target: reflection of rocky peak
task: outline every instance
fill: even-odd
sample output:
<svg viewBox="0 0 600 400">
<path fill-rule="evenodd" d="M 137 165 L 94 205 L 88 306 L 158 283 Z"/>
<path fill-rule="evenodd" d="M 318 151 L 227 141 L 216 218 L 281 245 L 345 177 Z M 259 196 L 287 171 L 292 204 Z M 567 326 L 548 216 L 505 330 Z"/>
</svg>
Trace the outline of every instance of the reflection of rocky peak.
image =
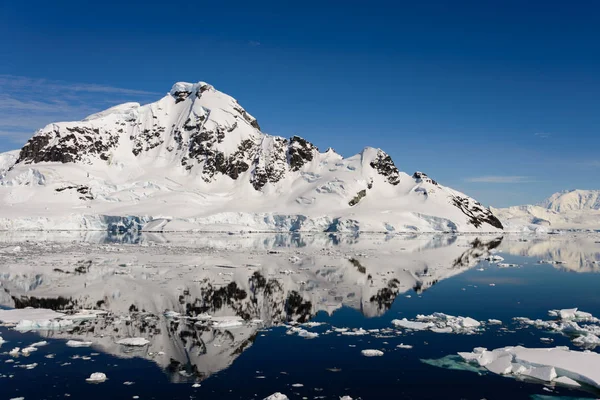
<svg viewBox="0 0 600 400">
<path fill-rule="evenodd" d="M 199 239 L 192 235 L 187 242 L 182 238 L 165 243 L 145 242 L 142 252 L 138 245 L 93 244 L 80 245 L 67 240 L 61 243 L 25 242 L 0 245 L 0 264 L 5 266 L 0 282 L 6 290 L 2 305 L 21 308 L 31 306 L 61 310 L 102 309 L 108 312 L 107 316 L 85 321 L 71 330 L 46 332 L 49 337 L 90 340 L 104 351 L 124 357 L 138 356 L 152 359 L 172 374 L 174 380 L 186 379 L 186 375 L 202 379 L 230 365 L 255 339 L 259 329 L 288 322 L 307 322 L 320 311 L 330 313 L 341 307 L 350 307 L 360 310 L 367 316 L 378 316 L 386 312 L 399 294 L 414 290 L 421 292 L 435 283 L 469 269 L 501 240 L 469 240 L 463 236 L 450 236 L 445 239 L 437 236 L 390 237 L 385 240 L 378 236 L 352 237 L 347 241 L 338 235 L 300 236 L 289 242 L 276 235 L 259 235 L 239 238 L 223 235 Z M 115 343 L 124 337 L 143 337 L 151 341 L 147 348 L 131 350 Z M 240 326 L 213 326 L 214 321 L 224 317 L 244 320 Z M 19 248 L 19 259 L 12 252 L 17 244 Z M 178 314 L 165 316 L 167 310 Z"/>
</svg>

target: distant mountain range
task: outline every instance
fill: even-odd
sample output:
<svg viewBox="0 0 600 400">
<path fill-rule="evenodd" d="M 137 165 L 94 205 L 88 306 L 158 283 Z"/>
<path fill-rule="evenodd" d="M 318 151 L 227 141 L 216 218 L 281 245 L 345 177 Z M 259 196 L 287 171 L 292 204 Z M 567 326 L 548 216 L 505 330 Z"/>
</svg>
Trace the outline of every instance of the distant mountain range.
<svg viewBox="0 0 600 400">
<path fill-rule="evenodd" d="M 556 193 L 537 205 L 526 205 L 492 210 L 503 222 L 508 230 L 532 230 L 549 228 L 554 229 L 591 229 L 600 230 L 600 190 L 570 190 Z"/>
<path fill-rule="evenodd" d="M 81 121 L 53 123 L 38 131 L 20 151 L 0 154 L 0 229 L 13 230 L 41 229 L 183 231 L 195 230 L 252 231 L 272 231 L 483 232 L 499 232 L 504 227 L 491 211 L 467 195 L 441 185 L 422 172 L 407 174 L 399 171 L 389 155 L 379 149 L 367 147 L 357 155 L 345 159 L 331 148 L 322 153 L 310 142 L 296 135 L 288 139 L 263 133 L 256 119 L 240 106 L 236 100 L 206 83 L 180 83 L 175 84 L 167 95 L 152 104 L 125 103 L 88 117 Z"/>
</svg>

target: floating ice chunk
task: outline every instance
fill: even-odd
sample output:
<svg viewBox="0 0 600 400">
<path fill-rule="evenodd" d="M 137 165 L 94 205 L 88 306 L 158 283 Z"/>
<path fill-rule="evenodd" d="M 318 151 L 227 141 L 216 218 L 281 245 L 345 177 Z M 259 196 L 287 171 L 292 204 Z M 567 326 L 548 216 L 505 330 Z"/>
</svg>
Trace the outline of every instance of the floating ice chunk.
<svg viewBox="0 0 600 400">
<path fill-rule="evenodd" d="M 38 364 L 37 363 L 33 363 L 31 364 L 27 364 L 19 365 L 20 368 L 22 368 L 30 370 L 36 368 Z"/>
<path fill-rule="evenodd" d="M 279 392 L 277 392 L 263 399 L 264 400 L 289 400 L 287 396 Z"/>
<path fill-rule="evenodd" d="M 25 397 L 17 397 L 16 398 L 12 398 L 9 400 L 25 400 Z"/>
<path fill-rule="evenodd" d="M 493 372 L 500 371 L 508 371 L 503 368 L 505 361 L 499 362 L 499 358 L 511 358 L 511 371 L 504 375 L 521 375 L 548 382 L 564 377 L 596 387 L 600 389 L 600 354 L 588 351 L 583 352 L 570 350 L 564 347 L 531 349 L 518 346 L 497 349 L 492 351 L 480 350 L 469 353 L 459 353 L 463 360 L 480 365 Z"/>
<path fill-rule="evenodd" d="M 321 322 L 307 322 L 302 324 L 302 325 L 310 328 L 318 327 L 324 324 Z"/>
<path fill-rule="evenodd" d="M 144 346 L 148 344 L 149 342 L 147 339 L 139 337 L 134 337 L 136 338 L 125 338 L 120 340 L 116 342 L 116 344 L 128 346 Z"/>
<path fill-rule="evenodd" d="M 286 330 L 286 334 L 290 335 L 294 335 L 294 334 L 308 339 L 312 339 L 317 337 L 320 335 L 317 333 L 308 331 L 299 327 L 291 327 L 287 332 Z"/>
<path fill-rule="evenodd" d="M 0 335 L 0 345 L 4 343 L 6 343 L 6 342 Z"/>
<path fill-rule="evenodd" d="M 341 334 L 345 336 L 363 336 L 368 334 L 368 331 L 367 331 L 362 328 L 359 328 L 355 330 L 342 332 Z"/>
<path fill-rule="evenodd" d="M 300 383 L 295 383 L 297 384 L 293 384 L 290 386 L 297 388 L 304 387 L 304 385 Z"/>
<path fill-rule="evenodd" d="M 501 320 L 493 319 L 488 319 L 488 324 L 493 325 L 502 325 L 502 321 Z"/>
<path fill-rule="evenodd" d="M 352 397 L 345 395 L 346 396 L 342 396 L 338 399 L 343 400 L 353 400 Z"/>
<path fill-rule="evenodd" d="M 14 357 L 18 356 L 19 352 L 20 352 L 20 348 L 18 347 L 13 348 L 8 354 L 9 354 L 9 355 Z"/>
<path fill-rule="evenodd" d="M 232 328 L 239 327 L 243 326 L 244 322 L 242 318 L 237 316 L 227 316 L 223 317 L 215 317 L 211 318 L 213 328 Z"/>
<path fill-rule="evenodd" d="M 411 349 L 414 347 L 411 345 L 406 345 L 402 343 L 398 345 L 395 347 L 402 349 Z"/>
<path fill-rule="evenodd" d="M 435 327 L 431 327 L 430 330 L 435 333 L 452 333 L 453 331 L 454 330 L 450 327 L 445 327 L 441 328 Z"/>
<path fill-rule="evenodd" d="M 49 343 L 46 341 L 39 341 L 41 342 L 37 342 L 30 345 L 29 347 L 40 347 L 45 346 Z"/>
<path fill-rule="evenodd" d="M 504 258 L 500 256 L 496 255 L 491 255 L 487 257 L 486 256 L 485 260 L 488 261 L 497 263 L 500 262 L 504 261 Z"/>
<path fill-rule="evenodd" d="M 107 378 L 105 374 L 104 373 L 96 372 L 97 373 L 92 373 L 89 378 L 86 379 L 87 382 L 98 383 L 104 382 Z"/>
<path fill-rule="evenodd" d="M 550 366 L 543 366 L 541 367 L 532 367 L 522 372 L 521 371 L 521 375 L 547 382 L 549 382 L 557 378 L 557 374 L 555 368 Z"/>
<path fill-rule="evenodd" d="M 507 354 L 507 355 L 498 358 L 493 361 L 487 365 L 486 364 L 486 369 L 496 374 L 502 375 L 511 374 L 513 366 L 512 363 L 512 356 Z"/>
<path fill-rule="evenodd" d="M 192 388 L 196 388 L 201 387 L 201 384 L 197 383 L 194 383 L 192 386 Z"/>
<path fill-rule="evenodd" d="M 401 319 L 403 320 L 394 319 L 391 323 L 396 327 L 414 330 L 426 330 L 434 326 L 433 324 L 429 323 L 410 321 L 405 318 Z"/>
<path fill-rule="evenodd" d="M 22 354 L 27 355 L 28 355 L 33 352 L 39 350 L 35 347 L 30 346 L 25 348 L 24 348 L 21 350 Z"/>
<path fill-rule="evenodd" d="M 70 340 L 65 344 L 69 347 L 88 347 L 92 345 L 93 343 L 93 342 L 71 340 Z"/>
<path fill-rule="evenodd" d="M 383 356 L 384 354 L 382 351 L 378 350 L 371 349 L 361 350 L 361 354 L 366 357 L 376 357 Z"/>
<path fill-rule="evenodd" d="M 565 376 L 561 376 L 553 380 L 553 382 L 568 386 L 580 387 L 581 386 L 579 383 L 572 379 Z"/>
</svg>

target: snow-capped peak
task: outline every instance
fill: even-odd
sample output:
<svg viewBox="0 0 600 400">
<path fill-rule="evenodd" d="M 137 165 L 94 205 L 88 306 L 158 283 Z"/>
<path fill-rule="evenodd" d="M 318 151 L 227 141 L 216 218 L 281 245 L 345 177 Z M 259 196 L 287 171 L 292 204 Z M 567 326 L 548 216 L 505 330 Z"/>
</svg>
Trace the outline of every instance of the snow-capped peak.
<svg viewBox="0 0 600 400">
<path fill-rule="evenodd" d="M 256 119 L 232 97 L 203 82 L 191 83 L 177 82 L 163 98 L 149 104 L 126 103 L 92 115 L 81 121 L 50 124 L 37 132 L 20 151 L 14 167 L 0 183 L 0 187 L 18 186 L 35 178 L 35 186 L 45 186 L 72 214 L 84 206 L 87 213 L 117 216 L 148 216 L 149 220 L 169 214 L 179 218 L 197 218 L 190 225 L 217 223 L 263 229 L 318 230 L 449 231 L 487 229 L 494 230 L 503 228 L 491 212 L 469 197 L 439 185 L 421 172 L 411 177 L 399 171 L 391 157 L 381 149 L 366 147 L 357 155 L 345 158 L 331 150 L 321 153 L 317 147 L 301 136 L 286 138 L 263 134 Z M 162 211 L 163 204 L 179 204 L 174 210 Z M 12 202 L 25 197 L 13 193 L 6 198 Z M 46 201 L 42 197 L 34 196 L 22 202 Z M 242 213 L 244 217 L 232 217 L 231 213 Z M 209 218 L 198 223 L 198 217 Z M 436 185 L 424 187 L 424 182 Z M 75 204 L 65 201 L 68 196 Z"/>
<path fill-rule="evenodd" d="M 600 210 L 600 190 L 568 190 L 556 193 L 540 203 L 539 206 L 558 212 L 593 210 Z"/>
</svg>

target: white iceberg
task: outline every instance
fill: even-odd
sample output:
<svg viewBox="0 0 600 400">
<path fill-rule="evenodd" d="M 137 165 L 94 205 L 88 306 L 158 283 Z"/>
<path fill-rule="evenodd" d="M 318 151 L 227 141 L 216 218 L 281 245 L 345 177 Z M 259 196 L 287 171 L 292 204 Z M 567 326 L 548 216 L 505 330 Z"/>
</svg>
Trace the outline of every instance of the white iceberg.
<svg viewBox="0 0 600 400">
<path fill-rule="evenodd" d="M 264 400 L 289 400 L 287 396 L 279 392 L 277 392 L 263 399 Z"/>
<path fill-rule="evenodd" d="M 107 378 L 105 374 L 104 373 L 96 372 L 97 373 L 92 373 L 89 378 L 86 379 L 87 382 L 98 383 L 104 382 Z"/>
<path fill-rule="evenodd" d="M 84 341 L 70 340 L 65 344 L 69 347 L 77 347 L 75 348 L 82 347 L 88 347 L 92 345 L 93 343 L 94 342 Z"/>
<path fill-rule="evenodd" d="M 483 348 L 476 348 L 470 353 L 459 353 L 463 360 L 476 364 L 487 369 L 491 372 L 502 375 L 523 376 L 546 382 L 555 382 L 562 383 L 574 381 L 578 384 L 581 383 L 600 388 L 600 354 L 588 351 L 574 351 L 564 347 L 548 348 L 528 348 L 518 346 L 514 347 L 507 347 L 489 351 Z"/>
<path fill-rule="evenodd" d="M 128 346 L 144 346 L 150 343 L 147 339 L 139 337 L 135 337 L 137 338 L 125 338 L 120 340 L 116 342 L 116 344 Z"/>
<path fill-rule="evenodd" d="M 361 354 L 366 357 L 376 357 L 383 356 L 384 354 L 382 351 L 378 350 L 371 349 L 361 350 Z"/>
</svg>

